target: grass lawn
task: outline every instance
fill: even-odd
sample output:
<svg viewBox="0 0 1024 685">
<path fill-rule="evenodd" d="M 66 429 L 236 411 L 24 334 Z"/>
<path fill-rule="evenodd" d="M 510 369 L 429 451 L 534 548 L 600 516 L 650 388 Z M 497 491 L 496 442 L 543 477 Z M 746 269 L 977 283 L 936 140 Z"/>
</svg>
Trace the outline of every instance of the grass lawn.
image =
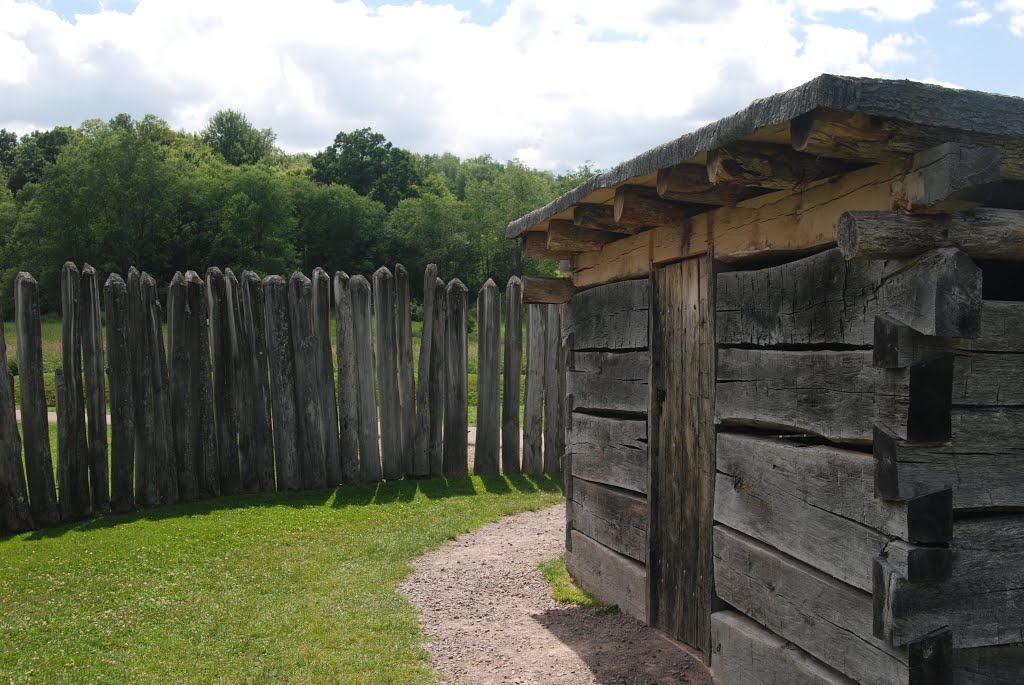
<svg viewBox="0 0 1024 685">
<path fill-rule="evenodd" d="M 472 478 L 449 481 L 406 481 L 293 494 L 250 495 L 224 498 L 127 515 L 113 515 L 0 540 L 0 679 L 14 683 L 424 683 L 438 681 L 428 662 L 414 608 L 393 588 L 411 570 L 410 561 L 455 536 L 501 516 L 555 504 L 562 498 L 559 478 Z"/>
</svg>

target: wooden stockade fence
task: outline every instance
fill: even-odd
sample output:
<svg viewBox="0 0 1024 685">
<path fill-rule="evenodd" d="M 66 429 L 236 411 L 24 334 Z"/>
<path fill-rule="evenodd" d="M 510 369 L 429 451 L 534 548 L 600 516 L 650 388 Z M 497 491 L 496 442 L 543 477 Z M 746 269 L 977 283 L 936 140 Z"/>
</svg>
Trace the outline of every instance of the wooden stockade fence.
<svg viewBox="0 0 1024 685">
<path fill-rule="evenodd" d="M 468 444 L 468 290 L 458 278 L 445 283 L 434 264 L 426 266 L 418 380 L 414 371 L 409 275 L 405 267 L 380 268 L 371 279 L 315 269 L 310 278 L 299 272 L 286 279 L 211 267 L 202 277 L 194 271 L 176 273 L 167 290 L 166 313 L 158 299 L 156 280 L 132 267 L 125 278 L 112 273 L 101 287 L 95 269 L 68 262 L 61 271 L 62 367 L 56 371 L 58 451 L 54 478 L 44 380 L 38 283 L 28 273 L 17 274 L 14 290 L 18 372 L 21 388 L 20 433 L 3 329 L 0 325 L 0 527 L 10 533 L 108 511 L 118 512 L 228 494 L 315 489 L 355 482 L 466 475 L 470 468 Z M 502 303 L 498 286 L 488 279 L 477 298 L 479 337 L 475 474 L 559 473 L 564 447 L 565 354 L 557 305 L 527 304 L 525 439 L 521 441 L 522 283 L 516 276 L 507 283 L 502 340 Z M 332 297 L 337 344 L 332 355 L 330 333 Z"/>
</svg>

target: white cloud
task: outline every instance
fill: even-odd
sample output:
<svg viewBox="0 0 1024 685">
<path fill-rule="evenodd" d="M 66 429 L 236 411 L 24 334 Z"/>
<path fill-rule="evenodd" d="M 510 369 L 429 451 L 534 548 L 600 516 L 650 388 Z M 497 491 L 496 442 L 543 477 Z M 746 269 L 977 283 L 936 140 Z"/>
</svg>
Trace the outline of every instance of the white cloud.
<svg viewBox="0 0 1024 685">
<path fill-rule="evenodd" d="M 932 77 L 924 78 L 922 82 L 930 84 L 944 87 L 954 89 L 963 89 L 963 86 L 956 83 L 942 80 Z"/>
<path fill-rule="evenodd" d="M 916 61 L 914 57 L 907 49 L 921 42 L 919 38 L 912 37 L 904 34 L 897 33 L 885 36 L 871 47 L 870 61 L 873 66 L 880 67 L 895 63 L 903 63 Z"/>
<path fill-rule="evenodd" d="M 962 17 L 954 20 L 954 24 L 962 26 L 978 26 L 987 23 L 992 17 L 991 13 L 984 11 L 982 11 L 975 14 Z"/>
<path fill-rule="evenodd" d="M 812 17 L 817 17 L 824 14 L 849 11 L 856 11 L 870 18 L 880 21 L 909 21 L 930 12 L 935 8 L 934 0 L 797 0 L 798 4 Z"/>
<path fill-rule="evenodd" d="M 998 10 L 1008 13 L 1008 26 L 1011 32 L 1015 35 L 1024 38 L 1024 0 L 1003 0 L 997 6 Z"/>
<path fill-rule="evenodd" d="M 975 0 L 960 0 L 956 3 L 956 7 L 961 9 L 965 9 L 967 10 L 977 8 L 980 4 Z"/>
</svg>

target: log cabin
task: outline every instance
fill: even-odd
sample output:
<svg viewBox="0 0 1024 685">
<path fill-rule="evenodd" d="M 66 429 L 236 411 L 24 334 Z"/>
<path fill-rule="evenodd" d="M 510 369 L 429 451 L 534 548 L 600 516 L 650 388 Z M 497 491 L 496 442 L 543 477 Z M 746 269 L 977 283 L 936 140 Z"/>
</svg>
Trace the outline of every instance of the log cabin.
<svg viewBox="0 0 1024 685">
<path fill-rule="evenodd" d="M 560 304 L 566 358 L 566 555 L 571 574 L 582 587 L 700 652 L 723 685 L 768 684 L 956 685 L 1024 683 L 1024 409 L 1024 99 L 916 83 L 824 75 L 626 161 L 508 225 L 507 238 L 520 240 L 527 258 L 562 260 L 563 278 L 524 278 L 523 301 Z"/>
</svg>

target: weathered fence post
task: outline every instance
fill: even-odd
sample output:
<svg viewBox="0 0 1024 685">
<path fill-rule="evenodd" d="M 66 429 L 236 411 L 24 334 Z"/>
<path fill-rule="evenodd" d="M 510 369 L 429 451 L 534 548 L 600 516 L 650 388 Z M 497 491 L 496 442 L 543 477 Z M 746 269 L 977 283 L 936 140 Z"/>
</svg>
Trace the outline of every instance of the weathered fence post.
<svg viewBox="0 0 1024 685">
<path fill-rule="evenodd" d="M 73 262 L 65 262 L 61 272 L 62 347 L 62 362 L 64 371 L 65 399 L 64 413 L 67 422 L 64 427 L 66 442 L 58 452 L 58 471 L 59 505 L 64 519 L 75 519 L 89 516 L 92 510 L 92 500 L 89 487 L 89 473 L 86 440 L 84 396 L 82 385 L 81 355 L 82 351 L 82 320 L 80 296 L 81 274 Z"/>
<path fill-rule="evenodd" d="M 337 271 L 333 281 L 336 327 L 336 351 L 338 374 L 337 388 L 339 411 L 339 446 L 342 481 L 348 483 L 357 482 L 360 476 L 358 445 L 357 378 L 355 363 L 355 346 L 353 332 L 353 322 L 352 299 L 349 276 L 345 272 Z"/>
<path fill-rule="evenodd" d="M 167 331 L 168 369 L 170 389 L 171 421 L 179 496 L 182 501 L 191 501 L 197 498 L 199 491 L 196 453 L 198 446 L 193 430 L 194 423 L 193 412 L 198 409 L 191 394 L 191 376 L 194 363 L 189 354 L 189 338 L 196 333 L 191 329 L 187 298 L 187 285 L 184 277 L 180 271 L 174 274 L 169 286 L 167 298 Z"/>
<path fill-rule="evenodd" d="M 376 365 L 379 394 L 382 456 L 382 475 L 385 480 L 396 480 L 402 476 L 401 412 L 397 380 L 397 347 L 395 323 L 395 287 L 393 274 L 385 267 L 380 267 L 373 275 L 373 292 L 376 329 Z"/>
<path fill-rule="evenodd" d="M 208 292 L 204 280 L 194 271 L 188 270 L 185 275 L 187 290 L 187 309 L 191 318 L 190 330 L 195 332 L 188 337 L 189 356 L 193 363 L 192 374 L 192 394 L 194 427 L 193 432 L 197 441 L 197 465 L 199 496 L 204 497 L 220 495 L 219 465 L 217 451 L 216 424 L 214 406 L 214 393 L 211 369 Z"/>
<path fill-rule="evenodd" d="M 330 315 L 331 279 L 322 268 L 318 267 L 313 270 L 312 287 L 312 300 L 313 330 L 316 337 L 318 358 L 316 387 L 320 394 L 320 436 L 325 458 L 326 484 L 331 487 L 338 485 L 342 480 L 339 435 L 339 415 L 335 390 L 334 365 L 330 337 Z"/>
<path fill-rule="evenodd" d="M 148 381 L 148 366 L 142 363 L 144 344 L 142 317 L 141 273 L 133 266 L 129 266 L 127 281 L 128 322 L 129 368 L 131 373 L 135 432 L 133 494 L 135 506 L 143 506 L 143 492 L 148 464 L 152 451 L 146 432 L 152 433 L 153 427 L 147 424 L 144 407 L 147 403 L 151 404 L 151 387 Z"/>
<path fill-rule="evenodd" d="M 159 502 L 163 504 L 173 504 L 178 500 L 177 471 L 174 458 L 170 413 L 169 380 L 162 325 L 162 308 L 157 297 L 156 283 L 152 276 L 144 272 L 141 278 L 141 289 L 145 314 L 148 323 L 147 344 L 151 349 L 150 356 L 153 366 L 151 374 L 153 385 L 153 401 L 152 405 L 154 432 L 153 441 L 155 462 L 152 468 L 152 472 L 155 478 Z"/>
<path fill-rule="evenodd" d="M 564 381 L 562 383 L 562 350 L 560 316 L 557 304 L 547 304 L 547 310 L 545 356 L 544 365 L 544 428 L 543 473 L 554 474 L 561 472 L 561 458 L 565 447 L 563 409 Z"/>
<path fill-rule="evenodd" d="M 281 276 L 272 275 L 264 278 L 262 283 L 266 313 L 266 330 L 269 358 L 270 383 L 273 419 L 273 431 L 278 491 L 302 489 L 302 479 L 297 442 L 298 430 L 296 402 L 295 369 L 288 290 L 288 285 Z"/>
<path fill-rule="evenodd" d="M 254 370 L 251 361 L 251 350 L 249 346 L 252 336 L 247 334 L 244 328 L 239 281 L 231 269 L 227 267 L 224 271 L 226 307 L 228 311 L 228 337 L 230 353 L 230 366 L 232 370 L 232 397 L 237 425 L 237 436 L 240 489 L 245 492 L 255 492 L 259 490 L 255 455 L 252 442 L 255 421 L 254 392 L 255 379 L 253 375 Z"/>
<path fill-rule="evenodd" d="M 499 475 L 500 393 L 500 294 L 494 281 L 489 278 L 479 292 L 477 301 L 478 355 L 477 431 L 475 448 L 474 471 L 477 475 Z"/>
<path fill-rule="evenodd" d="M 234 392 L 236 386 L 230 335 L 233 313 L 227 296 L 225 275 L 218 267 L 210 267 L 206 273 L 206 280 L 209 317 L 212 334 L 212 359 L 215 415 L 216 419 L 217 447 L 221 493 L 227 495 L 237 494 L 241 488 L 241 479 L 238 438 L 239 420 L 236 411 Z"/>
<path fill-rule="evenodd" d="M 131 363 L 128 290 L 124 281 L 119 274 L 110 274 L 104 286 L 104 295 L 106 315 L 107 367 L 110 396 L 111 431 L 110 454 L 111 510 L 115 512 L 126 512 L 134 508 L 133 486 L 136 436 L 133 382 Z"/>
<path fill-rule="evenodd" d="M 242 330 L 247 340 L 246 347 L 249 353 L 252 400 L 249 405 L 252 416 L 250 423 L 250 445 L 254 458 L 258 490 L 265 492 L 273 492 L 275 488 L 272 424 L 268 380 L 267 337 L 266 312 L 260 278 L 251 270 L 242 273 Z"/>
<path fill-rule="evenodd" d="M 403 264 L 397 264 L 395 268 L 396 317 L 398 359 L 398 392 L 400 411 L 402 468 L 404 476 L 411 473 L 414 456 L 414 446 L 416 401 L 413 362 L 409 275 Z"/>
<path fill-rule="evenodd" d="M 0 532 L 20 532 L 31 529 L 33 525 L 26 485 L 22 459 L 22 444 L 18 429 L 13 389 L 13 378 L 7 359 L 2 300 L 0 300 Z"/>
<path fill-rule="evenodd" d="M 435 278 L 433 289 L 434 305 L 432 339 L 432 351 L 430 363 L 430 396 L 429 401 L 431 405 L 429 446 L 428 450 L 430 477 L 439 477 L 443 475 L 443 435 L 446 394 L 445 381 L 446 337 L 445 333 L 447 313 L 447 304 L 445 294 L 445 284 L 441 278 Z"/>
<path fill-rule="evenodd" d="M 110 504 L 108 462 L 106 395 L 104 372 L 103 332 L 101 319 L 100 290 L 95 269 L 88 264 L 84 264 L 81 275 L 81 300 L 83 364 L 88 424 L 87 429 L 87 444 L 88 464 L 93 507 L 99 511 L 108 511 Z"/>
<path fill-rule="evenodd" d="M 321 394 L 318 389 L 317 380 L 320 358 L 316 336 L 313 326 L 312 310 L 313 304 L 311 280 L 300 272 L 294 272 L 289 282 L 289 305 L 296 374 L 296 405 L 299 430 L 298 434 L 299 462 L 302 467 L 303 487 L 311 490 L 326 487 L 326 464 L 320 429 L 320 406 Z"/>
<path fill-rule="evenodd" d="M 524 435 L 522 459 L 522 472 L 531 475 L 539 475 L 542 471 L 543 381 L 544 377 L 546 335 L 545 334 L 546 312 L 543 305 L 531 304 L 527 307 L 528 315 L 527 342 L 527 375 L 525 392 L 524 425 Z"/>
<path fill-rule="evenodd" d="M 357 384 L 357 404 L 359 443 L 360 476 L 363 481 L 378 481 L 381 477 L 380 453 L 378 439 L 377 406 L 374 378 L 374 357 L 372 333 L 371 296 L 370 284 L 364 277 L 358 275 L 351 278 L 350 284 L 353 316 L 353 335 L 355 355 L 355 372 Z"/>
<path fill-rule="evenodd" d="M 502 471 L 506 474 L 517 474 L 521 472 L 520 459 L 520 425 L 519 414 L 521 395 L 520 385 L 522 362 L 522 282 L 517 276 L 511 276 L 506 287 L 506 302 L 504 344 L 504 358 L 501 439 Z"/>
<path fill-rule="evenodd" d="M 434 318 L 435 306 L 435 282 L 437 278 L 437 264 L 428 264 L 425 269 L 423 295 L 423 325 L 419 355 L 419 380 L 416 390 L 416 404 L 413 455 L 407 475 L 414 477 L 427 477 L 430 473 L 430 443 L 431 413 L 434 409 L 431 405 L 431 370 L 433 351 L 432 337 L 435 326 Z"/>
<path fill-rule="evenodd" d="M 457 278 L 449 282 L 446 288 L 447 311 L 446 330 L 446 400 L 444 424 L 443 467 L 445 477 L 462 477 L 468 475 L 468 427 L 467 310 L 468 288 Z"/>
</svg>

